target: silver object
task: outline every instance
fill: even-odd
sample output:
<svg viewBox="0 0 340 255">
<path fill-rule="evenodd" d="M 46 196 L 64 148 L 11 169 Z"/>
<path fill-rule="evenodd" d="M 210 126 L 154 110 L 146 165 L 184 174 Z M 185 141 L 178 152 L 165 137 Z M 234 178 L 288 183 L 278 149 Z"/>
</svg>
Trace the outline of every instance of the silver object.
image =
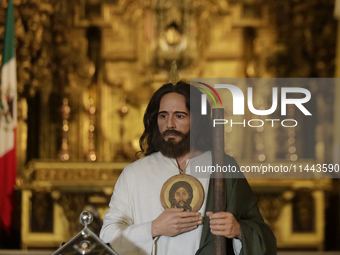
<svg viewBox="0 0 340 255">
<path fill-rule="evenodd" d="M 85 255 L 119 255 L 113 251 L 109 246 L 96 236 L 92 231 L 88 229 L 88 225 L 93 221 L 93 215 L 89 211 L 85 211 L 80 214 L 79 221 L 84 227 L 82 231 L 81 231 L 69 241 L 53 253 L 50 255 L 67 255 L 71 254 L 74 255 L 78 254 Z"/>
</svg>

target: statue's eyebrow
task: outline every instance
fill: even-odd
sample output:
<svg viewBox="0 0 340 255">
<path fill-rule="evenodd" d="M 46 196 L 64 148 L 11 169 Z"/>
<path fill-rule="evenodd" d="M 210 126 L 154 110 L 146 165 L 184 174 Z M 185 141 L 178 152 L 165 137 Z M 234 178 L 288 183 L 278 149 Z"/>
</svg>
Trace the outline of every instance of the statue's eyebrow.
<svg viewBox="0 0 340 255">
<path fill-rule="evenodd" d="M 181 111 L 176 111 L 173 113 L 178 114 L 183 114 L 188 116 L 188 113 Z"/>
<path fill-rule="evenodd" d="M 188 116 L 188 113 L 181 111 L 175 111 L 174 114 L 183 114 L 187 116 Z M 158 115 L 166 113 L 169 113 L 166 111 L 162 111 L 158 112 Z"/>
</svg>

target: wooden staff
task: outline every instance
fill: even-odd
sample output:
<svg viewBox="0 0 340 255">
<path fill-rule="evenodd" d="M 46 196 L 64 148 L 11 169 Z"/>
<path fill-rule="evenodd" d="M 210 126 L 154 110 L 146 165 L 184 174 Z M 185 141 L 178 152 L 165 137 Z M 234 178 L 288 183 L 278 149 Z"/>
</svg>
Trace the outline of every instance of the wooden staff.
<svg viewBox="0 0 340 255">
<path fill-rule="evenodd" d="M 212 164 L 216 167 L 217 165 L 223 167 L 224 165 L 224 125 L 219 124 L 213 127 L 212 141 L 213 140 L 212 147 L 213 145 L 212 152 Z M 223 172 L 217 173 L 219 172 L 213 172 L 213 211 L 214 213 L 218 212 L 225 211 L 225 188 L 223 176 Z M 225 236 L 219 236 L 215 235 L 214 238 L 215 255 L 226 255 L 227 245 Z M 224 108 L 216 108 L 212 110 L 212 119 L 224 119 Z"/>
</svg>

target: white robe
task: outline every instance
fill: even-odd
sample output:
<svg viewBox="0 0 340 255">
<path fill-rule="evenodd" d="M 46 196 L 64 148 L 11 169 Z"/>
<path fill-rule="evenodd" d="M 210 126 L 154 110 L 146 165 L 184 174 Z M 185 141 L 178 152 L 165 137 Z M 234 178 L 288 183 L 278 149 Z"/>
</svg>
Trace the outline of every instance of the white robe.
<svg viewBox="0 0 340 255">
<path fill-rule="evenodd" d="M 163 184 L 172 176 L 179 174 L 176 160 L 164 157 L 159 151 L 137 161 L 125 167 L 117 182 L 109 205 L 110 207 L 104 218 L 103 226 L 100 233 L 100 237 L 104 242 L 109 243 L 114 250 L 120 255 L 148 255 L 152 254 L 161 255 L 193 255 L 199 247 L 202 230 L 202 225 L 192 231 L 184 233 L 174 237 L 161 236 L 153 239 L 151 233 L 151 223 L 164 211 L 160 199 L 160 194 Z M 197 165 L 212 165 L 211 152 L 207 152 L 195 158 L 191 159 Z M 204 202 L 199 212 L 204 215 L 209 182 L 209 178 L 199 178 L 205 192 L 205 197 Z M 237 255 L 242 247 L 241 242 L 237 239 L 233 239 L 234 251 Z M 190 174 L 190 161 L 186 169 L 186 174 Z"/>
</svg>

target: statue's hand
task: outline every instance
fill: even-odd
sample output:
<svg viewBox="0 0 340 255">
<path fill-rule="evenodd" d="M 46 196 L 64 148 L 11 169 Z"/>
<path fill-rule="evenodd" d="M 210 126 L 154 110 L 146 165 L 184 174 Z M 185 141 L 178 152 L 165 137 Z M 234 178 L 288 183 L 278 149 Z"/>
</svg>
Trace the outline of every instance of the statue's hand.
<svg viewBox="0 0 340 255">
<path fill-rule="evenodd" d="M 165 209 L 152 223 L 152 237 L 161 236 L 159 235 L 170 236 L 175 236 L 182 233 L 190 231 L 196 228 L 202 224 L 202 217 L 196 212 L 192 212 L 182 211 L 185 209 L 174 208 L 169 209 Z"/>
<path fill-rule="evenodd" d="M 221 212 L 215 213 L 211 212 L 207 212 L 206 214 L 210 219 L 210 227 L 212 234 L 224 236 L 228 238 L 233 238 L 237 237 L 237 238 L 241 239 L 241 231 L 240 226 L 238 222 L 235 218 L 233 214 L 228 212 Z"/>
</svg>

